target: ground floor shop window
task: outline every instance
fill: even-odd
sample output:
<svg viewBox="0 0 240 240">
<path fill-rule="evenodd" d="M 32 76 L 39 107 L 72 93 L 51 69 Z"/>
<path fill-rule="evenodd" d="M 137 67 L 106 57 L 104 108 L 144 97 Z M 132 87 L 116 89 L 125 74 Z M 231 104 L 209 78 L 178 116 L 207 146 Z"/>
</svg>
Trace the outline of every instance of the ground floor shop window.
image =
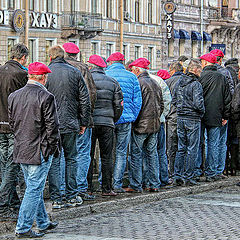
<svg viewBox="0 0 240 240">
<path fill-rule="evenodd" d="M 135 58 L 136 59 L 140 58 L 140 54 L 141 46 L 135 46 L 134 50 L 134 54 Z"/>
<path fill-rule="evenodd" d="M 169 39 L 168 42 L 168 57 L 174 57 L 174 40 L 173 39 Z"/>
<path fill-rule="evenodd" d="M 29 51 L 29 60 L 28 58 L 29 63 L 33 63 L 33 62 L 37 61 L 38 52 L 37 39 L 29 39 L 29 47 L 28 45 Z"/>
<path fill-rule="evenodd" d="M 179 41 L 179 56 L 184 55 L 185 49 L 185 45 L 184 47 L 185 43 L 185 40 L 181 39 Z"/>
<path fill-rule="evenodd" d="M 154 64 L 153 63 L 154 59 L 153 58 L 153 54 L 154 50 L 153 52 L 154 48 L 152 47 L 148 47 L 148 59 L 150 62 L 149 68 L 153 68 Z"/>
<path fill-rule="evenodd" d="M 101 55 L 100 52 L 100 42 L 96 41 L 92 41 L 91 44 L 91 54 L 94 55 L 92 54 Z"/>
<path fill-rule="evenodd" d="M 113 44 L 111 43 L 107 43 L 106 46 L 106 58 L 107 58 L 113 53 L 114 49 L 113 48 Z"/>
<path fill-rule="evenodd" d="M 192 52 L 191 57 L 196 58 L 198 57 L 198 46 L 197 41 L 192 41 Z"/>
<path fill-rule="evenodd" d="M 8 42 L 7 50 L 7 54 L 8 60 L 10 60 L 10 56 L 11 50 L 14 45 L 18 43 L 18 38 L 8 38 L 7 42 Z"/>
</svg>

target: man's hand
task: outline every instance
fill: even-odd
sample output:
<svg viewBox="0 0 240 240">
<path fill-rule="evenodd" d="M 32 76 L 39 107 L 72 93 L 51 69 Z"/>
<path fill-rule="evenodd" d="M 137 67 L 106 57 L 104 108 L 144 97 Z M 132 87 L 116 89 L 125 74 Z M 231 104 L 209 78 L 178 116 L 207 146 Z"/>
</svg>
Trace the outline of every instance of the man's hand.
<svg viewBox="0 0 240 240">
<path fill-rule="evenodd" d="M 81 125 L 79 134 L 82 134 L 80 135 L 84 134 L 86 127 L 82 126 Z"/>
<path fill-rule="evenodd" d="M 227 124 L 227 120 L 222 119 L 222 126 L 225 126 Z"/>
</svg>

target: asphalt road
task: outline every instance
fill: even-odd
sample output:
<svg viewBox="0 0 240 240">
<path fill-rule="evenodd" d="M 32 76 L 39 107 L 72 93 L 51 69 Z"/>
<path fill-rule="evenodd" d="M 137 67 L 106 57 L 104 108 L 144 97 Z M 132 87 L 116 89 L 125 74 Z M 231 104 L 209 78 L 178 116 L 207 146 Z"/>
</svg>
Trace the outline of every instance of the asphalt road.
<svg viewBox="0 0 240 240">
<path fill-rule="evenodd" d="M 131 208 L 114 212 L 84 217 L 78 219 L 62 221 L 57 229 L 52 233 L 47 234 L 43 239 L 50 240 L 100 240 L 138 239 L 178 240 L 188 239 L 209 240 L 219 239 L 240 240 L 240 187 L 234 186 L 200 194 L 174 198 L 160 201 L 154 203 L 141 205 Z"/>
</svg>

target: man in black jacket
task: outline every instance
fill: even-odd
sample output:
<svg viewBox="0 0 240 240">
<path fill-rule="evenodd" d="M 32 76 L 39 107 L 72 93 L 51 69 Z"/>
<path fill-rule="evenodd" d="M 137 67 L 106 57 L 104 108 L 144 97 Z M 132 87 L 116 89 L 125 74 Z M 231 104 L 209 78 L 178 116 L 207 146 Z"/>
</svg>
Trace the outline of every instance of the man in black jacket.
<svg viewBox="0 0 240 240">
<path fill-rule="evenodd" d="M 200 141 L 201 119 L 205 111 L 203 96 L 203 90 L 201 85 L 198 80 L 202 69 L 201 63 L 197 60 L 191 60 L 188 66 L 186 76 L 180 79 L 176 85 L 173 96 L 172 100 L 172 104 L 176 106 L 177 110 L 177 123 L 178 145 L 178 149 L 175 162 L 174 171 L 174 179 L 178 185 L 178 183 L 188 185 L 195 185 L 198 183 L 193 180 L 194 176 L 195 164 L 196 164 Z"/>
<path fill-rule="evenodd" d="M 61 46 L 54 46 L 49 50 L 49 54 L 51 62 L 49 66 L 52 72 L 49 75 L 46 86 L 49 91 L 55 96 L 56 100 L 60 124 L 61 143 L 63 148 L 65 160 L 65 182 L 66 186 L 65 190 L 66 194 L 66 206 L 76 206 L 82 204 L 82 200 L 80 196 L 78 196 L 77 179 L 77 153 L 76 140 L 78 134 L 84 134 L 84 132 L 89 123 L 91 108 L 88 91 L 81 72 L 76 68 L 67 63 L 64 59 L 64 51 Z M 60 208 L 63 206 L 62 201 L 62 197 L 60 191 L 60 156 L 54 159 L 49 172 L 49 184 L 50 196 L 53 202 L 53 208 Z"/>
<path fill-rule="evenodd" d="M 160 88 L 159 84 L 155 80 L 151 78 L 146 70 L 150 63 L 146 58 L 139 58 L 129 65 L 132 71 L 138 78 L 140 84 L 142 95 L 142 106 L 139 114 L 136 120 L 133 124 L 133 128 L 130 147 L 131 147 L 129 165 L 129 177 L 130 187 L 125 190 L 128 192 L 142 192 L 143 170 L 143 153 L 145 156 L 145 162 L 147 166 L 149 179 L 148 178 L 149 183 L 150 191 L 155 192 L 159 191 L 160 186 L 159 167 L 159 162 L 157 150 L 157 135 L 159 131 L 161 123 L 160 118 L 164 108 L 161 86 Z"/>
<path fill-rule="evenodd" d="M 24 176 L 27 188 L 19 211 L 19 215 L 16 230 L 16 234 L 17 238 L 31 238 L 43 236 L 45 231 L 55 228 L 58 224 L 50 221 L 44 205 L 43 192 L 46 180 L 52 161 L 53 154 L 58 150 L 58 142 L 60 138 L 59 129 L 59 124 L 54 96 L 48 92 L 44 86 L 47 79 L 47 74 L 51 72 L 47 66 L 38 62 L 36 62 L 29 65 L 29 80 L 26 86 L 11 94 L 8 99 L 9 119 L 10 126 L 14 132 L 14 150 L 13 159 L 15 163 L 20 163 Z M 40 232 L 38 233 L 31 230 L 35 218 Z"/>
<path fill-rule="evenodd" d="M 171 106 L 170 111 L 166 117 L 167 143 L 167 154 L 169 163 L 169 167 L 170 177 L 173 176 L 174 172 L 174 166 L 176 154 L 178 146 L 177 133 L 177 117 L 176 108 L 172 103 Z M 165 81 L 168 86 L 170 91 L 172 95 L 177 82 L 185 76 L 183 72 L 183 66 L 178 62 L 174 62 L 170 65 L 169 70 L 169 72 L 171 76 L 171 78 L 170 78 Z"/>
<path fill-rule="evenodd" d="M 65 59 L 68 63 L 80 70 L 82 74 L 88 90 L 91 103 L 91 116 L 89 125 L 85 130 L 84 134 L 79 134 L 77 138 L 78 162 L 78 166 L 77 181 L 79 193 L 83 200 L 94 200 L 95 196 L 87 194 L 88 185 L 87 178 L 88 171 L 91 161 L 90 150 L 91 152 L 91 137 L 92 133 L 93 121 L 92 116 L 97 96 L 96 91 L 96 86 L 87 65 L 82 62 L 77 60 L 77 56 L 80 51 L 77 45 L 71 42 L 67 42 L 63 46 L 67 55 Z"/>
<path fill-rule="evenodd" d="M 12 131 L 10 130 L 8 117 L 7 102 L 8 96 L 13 92 L 23 87 L 27 82 L 27 72 L 24 66 L 26 64 L 29 51 L 26 46 L 21 44 L 16 44 L 11 50 L 11 60 L 7 61 L 4 65 L 0 67 L 0 158 L 1 164 L 2 182 L 0 188 L 0 217 L 16 218 L 18 216 L 9 209 L 14 208 L 20 208 L 20 201 L 17 194 L 16 190 L 17 178 L 19 171 L 19 165 L 13 162 L 13 141 L 14 137 Z"/>
<path fill-rule="evenodd" d="M 91 163 L 89 171 L 88 178 L 91 191 L 92 189 L 93 163 L 96 141 L 98 138 L 99 144 L 101 161 L 102 181 L 102 196 L 116 196 L 117 194 L 112 191 L 112 157 L 113 145 L 115 122 L 117 122 L 121 115 L 123 110 L 123 95 L 119 83 L 114 79 L 106 75 L 104 71 L 106 64 L 100 56 L 96 55 L 92 55 L 89 59 L 89 68 L 97 88 L 97 99 L 94 110 L 93 115 L 94 126 L 92 136 L 91 159 Z"/>
<path fill-rule="evenodd" d="M 203 89 L 205 108 L 205 113 L 202 122 L 202 128 L 201 141 L 203 144 L 203 137 L 205 129 L 207 133 L 207 155 L 206 159 L 205 166 L 206 181 L 212 181 L 220 179 L 217 175 L 218 155 L 219 152 L 218 149 L 220 139 L 220 135 L 221 127 L 225 124 L 225 120 L 229 118 L 230 114 L 231 97 L 230 93 L 229 86 L 225 78 L 221 73 L 217 71 L 217 67 L 215 64 L 217 60 L 216 56 L 210 53 L 200 56 L 202 63 L 203 70 L 201 76 L 199 80 L 202 85 Z"/>
</svg>

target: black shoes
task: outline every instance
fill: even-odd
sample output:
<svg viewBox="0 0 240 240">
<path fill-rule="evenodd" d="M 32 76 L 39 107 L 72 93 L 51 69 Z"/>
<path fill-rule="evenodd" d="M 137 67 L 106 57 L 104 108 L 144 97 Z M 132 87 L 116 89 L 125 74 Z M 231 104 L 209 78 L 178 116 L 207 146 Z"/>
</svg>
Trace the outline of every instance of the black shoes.
<svg viewBox="0 0 240 240">
<path fill-rule="evenodd" d="M 58 225 L 58 222 L 50 222 L 48 227 L 47 228 L 43 230 L 39 229 L 39 233 L 45 233 L 49 230 L 55 229 Z"/>
<path fill-rule="evenodd" d="M 18 239 L 33 238 L 39 238 L 44 236 L 45 234 L 43 232 L 39 233 L 35 232 L 31 230 L 27 231 L 29 232 L 23 233 L 17 233 L 15 234 Z"/>
<path fill-rule="evenodd" d="M 96 197 L 93 195 L 91 195 L 85 192 L 81 192 L 77 195 L 79 196 L 83 199 L 81 200 L 87 201 L 91 201 L 95 200 Z"/>
</svg>

